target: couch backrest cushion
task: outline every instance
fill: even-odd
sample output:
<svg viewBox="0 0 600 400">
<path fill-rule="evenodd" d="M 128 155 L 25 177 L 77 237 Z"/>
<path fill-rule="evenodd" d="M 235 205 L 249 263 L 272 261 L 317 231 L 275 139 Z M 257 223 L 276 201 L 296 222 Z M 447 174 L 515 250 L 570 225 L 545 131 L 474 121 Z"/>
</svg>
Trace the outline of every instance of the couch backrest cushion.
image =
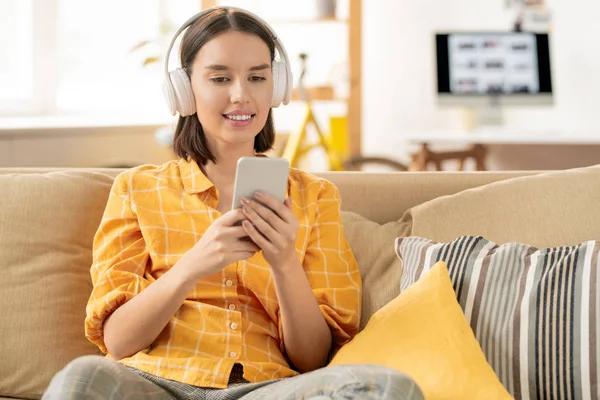
<svg viewBox="0 0 600 400">
<path fill-rule="evenodd" d="M 419 236 L 438 241 L 449 241 L 464 235 L 483 236 L 490 240 L 500 244 L 513 241 L 543 247 L 574 245 L 587 240 L 600 239 L 600 165 L 585 168 L 545 173 L 533 176 L 520 177 L 466 190 L 459 193 L 434 199 L 414 207 L 405 214 L 402 219 L 405 223 L 412 223 L 411 235 Z"/>
<path fill-rule="evenodd" d="M 498 171 L 476 172 L 454 172 L 450 171 L 442 173 L 436 172 L 331 172 L 323 171 L 314 174 L 332 181 L 338 187 L 342 200 L 342 210 L 354 212 L 380 224 L 396 221 L 410 208 L 440 196 L 451 195 L 467 189 L 485 185 L 489 183 L 517 177 L 535 175 L 540 171 Z M 27 174 L 44 173 L 56 171 L 56 169 L 40 168 L 0 168 L 0 175 L 14 173 Z M 120 169 L 91 169 L 78 169 L 78 171 L 102 173 L 114 177 L 124 170 Z"/>
<path fill-rule="evenodd" d="M 394 244 L 396 237 L 409 235 L 410 226 L 396 221 L 381 225 L 352 212 L 342 211 L 342 220 L 344 227 L 344 233 L 355 256 L 359 267 L 363 284 L 361 323 L 360 328 L 364 328 L 370 317 L 390 301 L 398 296 L 400 289 L 399 283 L 402 272 L 402 265 L 394 250 Z"/>
<path fill-rule="evenodd" d="M 375 172 L 329 172 L 325 171 L 314 174 L 332 181 L 338 188 L 342 199 L 342 209 L 346 211 L 352 211 L 380 224 L 396 221 L 410 208 L 441 196 L 450 195 L 461 191 L 499 181 L 522 176 L 537 175 L 540 171 L 498 171 L 476 172 Z M 28 174 L 51 172 L 55 170 L 46 168 L 0 168 L 0 175 L 13 173 Z M 115 168 L 93 169 L 80 169 L 80 171 L 104 173 L 113 177 L 124 170 Z"/>
<path fill-rule="evenodd" d="M 105 174 L 86 172 L 53 172 L 41 174 L 0 174 L 0 294 L 0 307 L 2 314 L 0 321 L 0 395 L 27 398 L 39 398 L 54 374 L 77 356 L 88 354 L 99 354 L 99 350 L 85 339 L 84 331 L 85 308 L 91 288 L 90 272 L 92 238 L 99 224 L 113 179 Z"/>
<path fill-rule="evenodd" d="M 517 177 L 533 175 L 540 173 L 535 171 L 521 172 L 512 172 L 399 172 L 392 173 L 344 172 L 322 172 L 318 175 L 331 181 L 338 187 L 342 200 L 342 209 L 360 214 L 368 219 L 382 224 L 399 220 L 408 209 L 415 206 L 438 197 L 457 193 L 467 189 L 485 185 L 489 183 Z"/>
</svg>

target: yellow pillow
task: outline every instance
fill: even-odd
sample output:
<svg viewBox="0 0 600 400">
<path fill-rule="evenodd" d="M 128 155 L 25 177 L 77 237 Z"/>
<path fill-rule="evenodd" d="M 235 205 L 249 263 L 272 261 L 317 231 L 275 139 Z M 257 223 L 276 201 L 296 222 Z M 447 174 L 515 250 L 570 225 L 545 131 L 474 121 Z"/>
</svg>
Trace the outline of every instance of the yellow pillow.
<svg viewBox="0 0 600 400">
<path fill-rule="evenodd" d="M 420 279 L 372 316 L 364 329 L 335 355 L 330 365 L 361 363 L 384 365 L 401 371 L 412 377 L 419 386 L 428 400 L 445 399 L 458 399 L 462 400 L 475 399 L 508 399 L 512 398 L 500 382 L 485 357 L 456 299 L 445 262 L 439 262 Z"/>
</svg>

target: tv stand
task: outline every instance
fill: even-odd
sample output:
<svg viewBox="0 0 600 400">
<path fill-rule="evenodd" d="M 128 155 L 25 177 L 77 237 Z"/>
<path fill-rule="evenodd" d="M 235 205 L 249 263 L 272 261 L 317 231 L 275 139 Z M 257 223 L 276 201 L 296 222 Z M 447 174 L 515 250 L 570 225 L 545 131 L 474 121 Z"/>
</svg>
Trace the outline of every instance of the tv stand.
<svg viewBox="0 0 600 400">
<path fill-rule="evenodd" d="M 491 96 L 488 104 L 486 105 L 468 107 L 464 109 L 465 114 L 464 121 L 465 129 L 468 131 L 474 131 L 487 128 L 499 128 L 504 126 L 504 120 L 503 107 L 501 106 L 499 96 Z"/>
</svg>

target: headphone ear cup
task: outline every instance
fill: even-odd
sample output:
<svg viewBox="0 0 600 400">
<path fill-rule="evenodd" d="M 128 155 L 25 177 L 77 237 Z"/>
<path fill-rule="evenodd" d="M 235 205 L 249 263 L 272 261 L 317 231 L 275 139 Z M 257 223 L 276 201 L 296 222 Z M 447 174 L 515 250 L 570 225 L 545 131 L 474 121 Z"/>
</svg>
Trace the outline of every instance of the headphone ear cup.
<svg viewBox="0 0 600 400">
<path fill-rule="evenodd" d="M 175 115 L 177 111 L 177 107 L 176 102 L 175 95 L 170 76 L 168 76 L 164 79 L 163 86 L 163 94 L 168 107 L 169 111 L 171 115 Z"/>
<path fill-rule="evenodd" d="M 273 80 L 273 91 L 272 104 L 271 106 L 275 108 L 279 106 L 285 98 L 287 90 L 287 81 L 288 81 L 286 72 L 285 63 L 280 61 L 274 61 L 272 70 Z"/>
<path fill-rule="evenodd" d="M 172 85 L 164 85 L 167 87 L 166 91 L 174 106 L 175 110 L 182 116 L 188 116 L 194 114 L 196 110 L 195 100 L 188 75 L 182 68 L 177 68 L 177 69 L 169 73 L 169 78 Z M 172 107 L 169 103 L 169 98 L 167 101 L 173 115 L 175 114 Z"/>
</svg>

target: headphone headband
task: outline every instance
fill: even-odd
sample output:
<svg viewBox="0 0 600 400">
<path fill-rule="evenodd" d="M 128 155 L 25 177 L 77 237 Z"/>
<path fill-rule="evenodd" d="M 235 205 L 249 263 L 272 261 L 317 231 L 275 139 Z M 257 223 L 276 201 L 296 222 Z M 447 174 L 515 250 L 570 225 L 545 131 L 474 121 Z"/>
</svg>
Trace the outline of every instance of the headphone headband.
<svg viewBox="0 0 600 400">
<path fill-rule="evenodd" d="M 281 60 L 285 66 L 285 70 L 287 77 L 287 88 L 286 93 L 283 98 L 283 103 L 288 105 L 291 95 L 291 81 L 292 73 L 291 68 L 286 50 L 273 29 L 267 22 L 252 12 L 237 7 L 225 6 L 215 6 L 203 10 L 195 14 L 183 23 L 173 36 L 166 53 L 164 69 L 165 75 L 165 79 L 169 79 L 169 72 L 168 65 L 171 51 L 177 38 L 181 33 L 183 31 L 204 15 L 216 9 L 221 9 L 240 12 L 245 14 L 253 18 L 259 22 L 263 28 L 269 32 L 271 36 L 277 51 Z"/>
</svg>

